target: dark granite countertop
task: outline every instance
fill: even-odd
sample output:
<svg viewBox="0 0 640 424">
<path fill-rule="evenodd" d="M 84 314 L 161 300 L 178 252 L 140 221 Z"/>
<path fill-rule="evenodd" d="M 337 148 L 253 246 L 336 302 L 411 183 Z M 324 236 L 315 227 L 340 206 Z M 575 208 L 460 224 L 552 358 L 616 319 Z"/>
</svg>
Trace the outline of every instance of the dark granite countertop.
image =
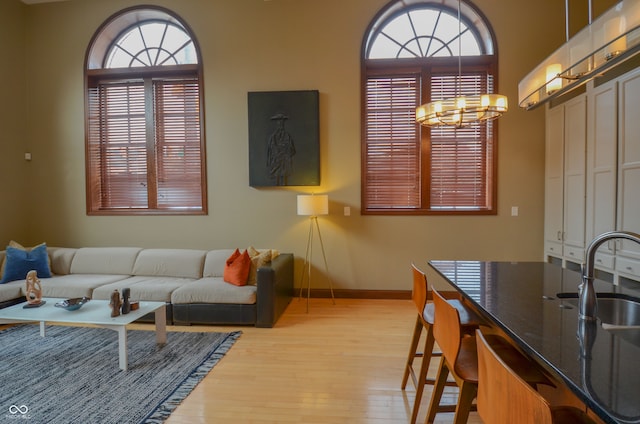
<svg viewBox="0 0 640 424">
<path fill-rule="evenodd" d="M 557 374 L 576 395 L 606 423 L 640 423 L 640 330 L 627 330 L 613 331 L 602 329 L 599 320 L 582 332 L 586 337 L 578 337 L 578 310 L 575 296 L 581 279 L 580 273 L 542 262 L 431 261 L 428 263 L 482 313 L 510 336 L 526 352 L 549 370 Z M 594 285 L 600 297 L 615 294 L 640 298 L 640 284 L 615 285 L 595 279 Z M 574 298 L 558 297 L 558 293 L 574 293 Z"/>
</svg>

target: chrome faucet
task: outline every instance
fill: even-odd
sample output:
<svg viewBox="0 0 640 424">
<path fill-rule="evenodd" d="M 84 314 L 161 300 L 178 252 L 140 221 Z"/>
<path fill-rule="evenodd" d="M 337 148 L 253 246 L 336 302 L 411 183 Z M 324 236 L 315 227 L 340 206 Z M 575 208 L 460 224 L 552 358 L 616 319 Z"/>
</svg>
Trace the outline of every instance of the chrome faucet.
<svg viewBox="0 0 640 424">
<path fill-rule="evenodd" d="M 623 231 L 610 231 L 602 234 L 593 239 L 588 246 L 585 253 L 586 261 L 582 269 L 582 282 L 579 286 L 579 318 L 582 320 L 596 320 L 597 316 L 597 296 L 593 286 L 595 254 L 599 246 L 607 241 L 615 239 L 625 239 L 633 241 L 640 244 L 640 235 L 635 233 Z"/>
</svg>

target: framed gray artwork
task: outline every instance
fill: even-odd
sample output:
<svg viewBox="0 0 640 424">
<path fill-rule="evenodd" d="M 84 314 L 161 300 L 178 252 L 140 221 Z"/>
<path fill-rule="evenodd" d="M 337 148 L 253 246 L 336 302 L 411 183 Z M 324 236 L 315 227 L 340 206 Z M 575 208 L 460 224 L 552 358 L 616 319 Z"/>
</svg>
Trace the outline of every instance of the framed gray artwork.
<svg viewBox="0 0 640 424">
<path fill-rule="evenodd" d="M 320 184 L 319 133 L 319 91 L 315 90 L 301 91 L 248 92 L 249 150 L 249 160 L 250 186 L 255 187 L 278 186 L 316 186 Z"/>
</svg>

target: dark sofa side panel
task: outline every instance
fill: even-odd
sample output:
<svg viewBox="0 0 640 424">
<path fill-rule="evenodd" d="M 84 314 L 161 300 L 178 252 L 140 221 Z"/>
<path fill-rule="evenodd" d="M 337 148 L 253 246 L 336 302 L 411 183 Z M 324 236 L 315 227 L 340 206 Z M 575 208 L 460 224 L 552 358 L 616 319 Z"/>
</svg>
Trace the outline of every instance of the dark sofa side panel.
<svg viewBox="0 0 640 424">
<path fill-rule="evenodd" d="M 256 308 L 254 304 L 247 305 L 245 304 L 178 304 L 173 306 L 173 319 L 175 325 L 190 325 L 194 324 L 217 325 L 254 325 L 256 320 Z"/>
<path fill-rule="evenodd" d="M 268 266 L 260 267 L 257 271 L 257 312 L 256 327 L 273 327 L 292 299 L 294 292 L 294 278 L 293 274 L 294 264 L 294 255 L 290 253 L 282 253 L 273 260 Z"/>
</svg>

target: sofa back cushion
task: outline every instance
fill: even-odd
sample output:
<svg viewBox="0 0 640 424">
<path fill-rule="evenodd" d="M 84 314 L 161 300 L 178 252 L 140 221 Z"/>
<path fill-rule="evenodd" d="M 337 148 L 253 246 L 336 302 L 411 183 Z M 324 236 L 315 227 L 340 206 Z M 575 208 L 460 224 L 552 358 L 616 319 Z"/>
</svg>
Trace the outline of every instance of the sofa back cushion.
<svg viewBox="0 0 640 424">
<path fill-rule="evenodd" d="M 223 277 L 226 260 L 233 254 L 235 249 L 218 249 L 207 252 L 204 267 L 203 273 L 203 277 Z"/>
<path fill-rule="evenodd" d="M 166 276 L 188 278 L 201 278 L 206 254 L 205 250 L 177 249 L 144 249 L 138 255 L 133 268 L 133 275 L 160 276 Z"/>
<path fill-rule="evenodd" d="M 110 274 L 131 275 L 136 258 L 142 249 L 135 247 L 86 247 L 78 249 L 73 258 L 70 270 L 71 274 Z"/>
<path fill-rule="evenodd" d="M 51 247 L 47 247 L 48 252 L 51 264 L 51 272 L 56 275 L 66 275 L 70 274 L 71 264 L 77 250 L 78 249 L 73 248 Z"/>
</svg>

